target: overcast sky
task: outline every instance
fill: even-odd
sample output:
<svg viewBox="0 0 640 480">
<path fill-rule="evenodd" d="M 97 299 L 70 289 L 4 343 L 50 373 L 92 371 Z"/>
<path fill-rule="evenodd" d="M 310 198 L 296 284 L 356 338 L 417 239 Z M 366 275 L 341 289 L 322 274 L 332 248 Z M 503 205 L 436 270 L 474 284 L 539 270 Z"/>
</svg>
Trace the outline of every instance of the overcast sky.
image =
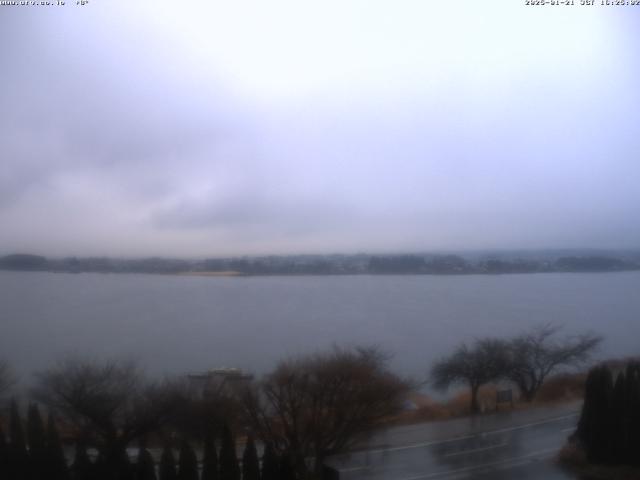
<svg viewBox="0 0 640 480">
<path fill-rule="evenodd" d="M 318 1 L 148 1 L 92 0 L 83 8 L 68 0 L 66 7 L 0 6 L 0 253 L 26 251 L 48 255 L 175 256 L 189 257 L 239 254 L 416 251 L 452 249 L 582 247 L 611 248 L 640 246 L 640 56 L 640 7 L 526 7 L 523 1 L 328 0 Z"/>
</svg>

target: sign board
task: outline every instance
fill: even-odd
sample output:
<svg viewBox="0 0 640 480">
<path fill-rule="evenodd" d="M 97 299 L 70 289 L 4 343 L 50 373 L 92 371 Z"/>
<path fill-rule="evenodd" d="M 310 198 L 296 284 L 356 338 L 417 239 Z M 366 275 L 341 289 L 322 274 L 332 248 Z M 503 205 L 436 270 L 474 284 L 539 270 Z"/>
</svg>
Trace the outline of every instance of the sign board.
<svg viewBox="0 0 640 480">
<path fill-rule="evenodd" d="M 496 404 L 496 409 L 499 403 L 511 403 L 511 406 L 513 406 L 513 394 L 511 389 L 506 389 L 508 390 L 501 390 L 497 391 Z"/>
</svg>

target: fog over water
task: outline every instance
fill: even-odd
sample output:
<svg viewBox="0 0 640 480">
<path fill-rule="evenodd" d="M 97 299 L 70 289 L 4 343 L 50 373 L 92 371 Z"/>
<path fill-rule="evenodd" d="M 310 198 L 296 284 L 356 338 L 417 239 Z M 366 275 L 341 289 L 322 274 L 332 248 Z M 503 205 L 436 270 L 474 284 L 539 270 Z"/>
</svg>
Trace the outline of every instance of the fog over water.
<svg viewBox="0 0 640 480">
<path fill-rule="evenodd" d="M 395 354 L 392 366 L 400 372 L 422 379 L 434 359 L 449 352 L 459 342 L 487 335 L 512 335 L 541 322 L 563 323 L 567 335 L 591 330 L 606 337 L 599 356 L 608 358 L 640 353 L 640 273 L 483 275 L 449 276 L 339 276 L 213 278 L 147 275 L 23 273 L 0 271 L 0 325 L 0 351 L 27 384 L 33 371 L 45 368 L 61 354 L 78 353 L 99 357 L 112 356 L 137 358 L 150 374 L 181 373 L 225 366 L 239 367 L 258 373 L 266 372 L 283 356 L 324 348 L 334 343 L 377 344 Z"/>
</svg>

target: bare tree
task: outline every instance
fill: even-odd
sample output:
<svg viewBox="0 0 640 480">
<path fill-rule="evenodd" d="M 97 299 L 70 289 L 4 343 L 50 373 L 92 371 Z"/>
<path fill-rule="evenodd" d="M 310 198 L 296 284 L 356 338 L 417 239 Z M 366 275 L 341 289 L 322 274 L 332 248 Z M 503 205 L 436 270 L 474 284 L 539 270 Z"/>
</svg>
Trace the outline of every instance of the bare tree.
<svg viewBox="0 0 640 480">
<path fill-rule="evenodd" d="M 513 339 L 510 343 L 511 356 L 508 377 L 518 388 L 523 399 L 528 402 L 533 401 L 546 378 L 552 373 L 562 367 L 569 366 L 577 366 L 585 363 L 601 342 L 603 337 L 590 333 L 586 333 L 578 336 L 555 339 L 562 327 L 546 324 L 534 328 L 527 332 Z"/>
<path fill-rule="evenodd" d="M 173 384 L 178 404 L 176 410 L 167 426 L 184 437 L 201 442 L 206 441 L 207 437 L 212 434 L 216 435 L 221 432 L 225 424 L 235 424 L 240 415 L 241 406 L 236 395 L 228 391 L 216 390 L 204 392 L 190 384 L 187 379 L 173 381 Z"/>
<path fill-rule="evenodd" d="M 436 362 L 431 369 L 431 379 L 435 387 L 443 390 L 454 384 L 459 383 L 467 384 L 471 391 L 470 410 L 473 415 L 480 411 L 478 400 L 478 392 L 480 387 L 485 384 L 499 379 L 506 376 L 509 363 L 509 350 L 507 342 L 499 339 L 486 338 L 476 340 L 471 347 L 463 344 L 451 355 Z"/>
<path fill-rule="evenodd" d="M 109 362 L 99 363 L 84 359 L 74 358 L 67 358 L 51 369 L 39 374 L 34 392 L 35 397 L 59 413 L 67 421 L 76 428 L 79 437 L 94 444 L 107 464 L 119 462 L 126 447 L 132 440 L 139 438 L 161 427 L 173 414 L 176 404 L 176 395 L 169 384 L 154 384 L 146 381 L 137 366 L 130 362 Z"/>
<path fill-rule="evenodd" d="M 299 357 L 281 362 L 274 371 L 260 383 L 247 391 L 243 402 L 249 423 L 265 443 L 290 456 L 300 478 L 308 478 L 311 474 L 320 472 L 324 459 L 329 455 L 345 452 L 361 441 L 385 418 L 400 411 L 409 383 L 390 372 L 386 366 L 388 358 L 376 348 L 355 348 L 345 349 L 336 347 L 329 352 Z M 307 465 L 307 459 L 314 459 L 313 466 Z"/>
</svg>

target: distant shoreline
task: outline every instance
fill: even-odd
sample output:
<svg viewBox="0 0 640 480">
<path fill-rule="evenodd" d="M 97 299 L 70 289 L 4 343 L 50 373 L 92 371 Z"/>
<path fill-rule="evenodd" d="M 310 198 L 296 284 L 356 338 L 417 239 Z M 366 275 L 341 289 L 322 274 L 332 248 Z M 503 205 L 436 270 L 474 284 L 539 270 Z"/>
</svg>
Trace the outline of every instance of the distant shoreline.
<svg viewBox="0 0 640 480">
<path fill-rule="evenodd" d="M 53 259 L 31 254 L 14 254 L 0 257 L 0 270 L 23 271 L 41 271 L 75 273 L 134 273 L 213 277 L 321 275 L 479 275 L 549 273 L 602 273 L 640 270 L 640 251 L 604 252 L 560 251 L 554 254 L 549 252 L 494 253 L 481 255 L 444 255 L 422 254 L 382 255 L 355 254 L 351 255 L 305 255 L 215 258 L 196 260 L 157 258 L 124 259 L 99 257 Z"/>
<path fill-rule="evenodd" d="M 248 273 L 233 271 L 195 271 L 171 272 L 125 271 L 78 271 L 56 270 L 25 270 L 0 268 L 0 272 L 70 274 L 68 275 L 85 274 L 124 275 L 152 275 L 161 276 L 184 277 L 220 278 L 273 277 L 363 277 L 367 276 L 380 277 L 424 277 L 428 276 L 433 277 L 493 276 L 550 274 L 604 274 L 638 272 L 640 268 L 615 270 L 550 271 L 489 272 L 430 273 L 373 273 L 369 272 L 353 273 Z"/>
</svg>

